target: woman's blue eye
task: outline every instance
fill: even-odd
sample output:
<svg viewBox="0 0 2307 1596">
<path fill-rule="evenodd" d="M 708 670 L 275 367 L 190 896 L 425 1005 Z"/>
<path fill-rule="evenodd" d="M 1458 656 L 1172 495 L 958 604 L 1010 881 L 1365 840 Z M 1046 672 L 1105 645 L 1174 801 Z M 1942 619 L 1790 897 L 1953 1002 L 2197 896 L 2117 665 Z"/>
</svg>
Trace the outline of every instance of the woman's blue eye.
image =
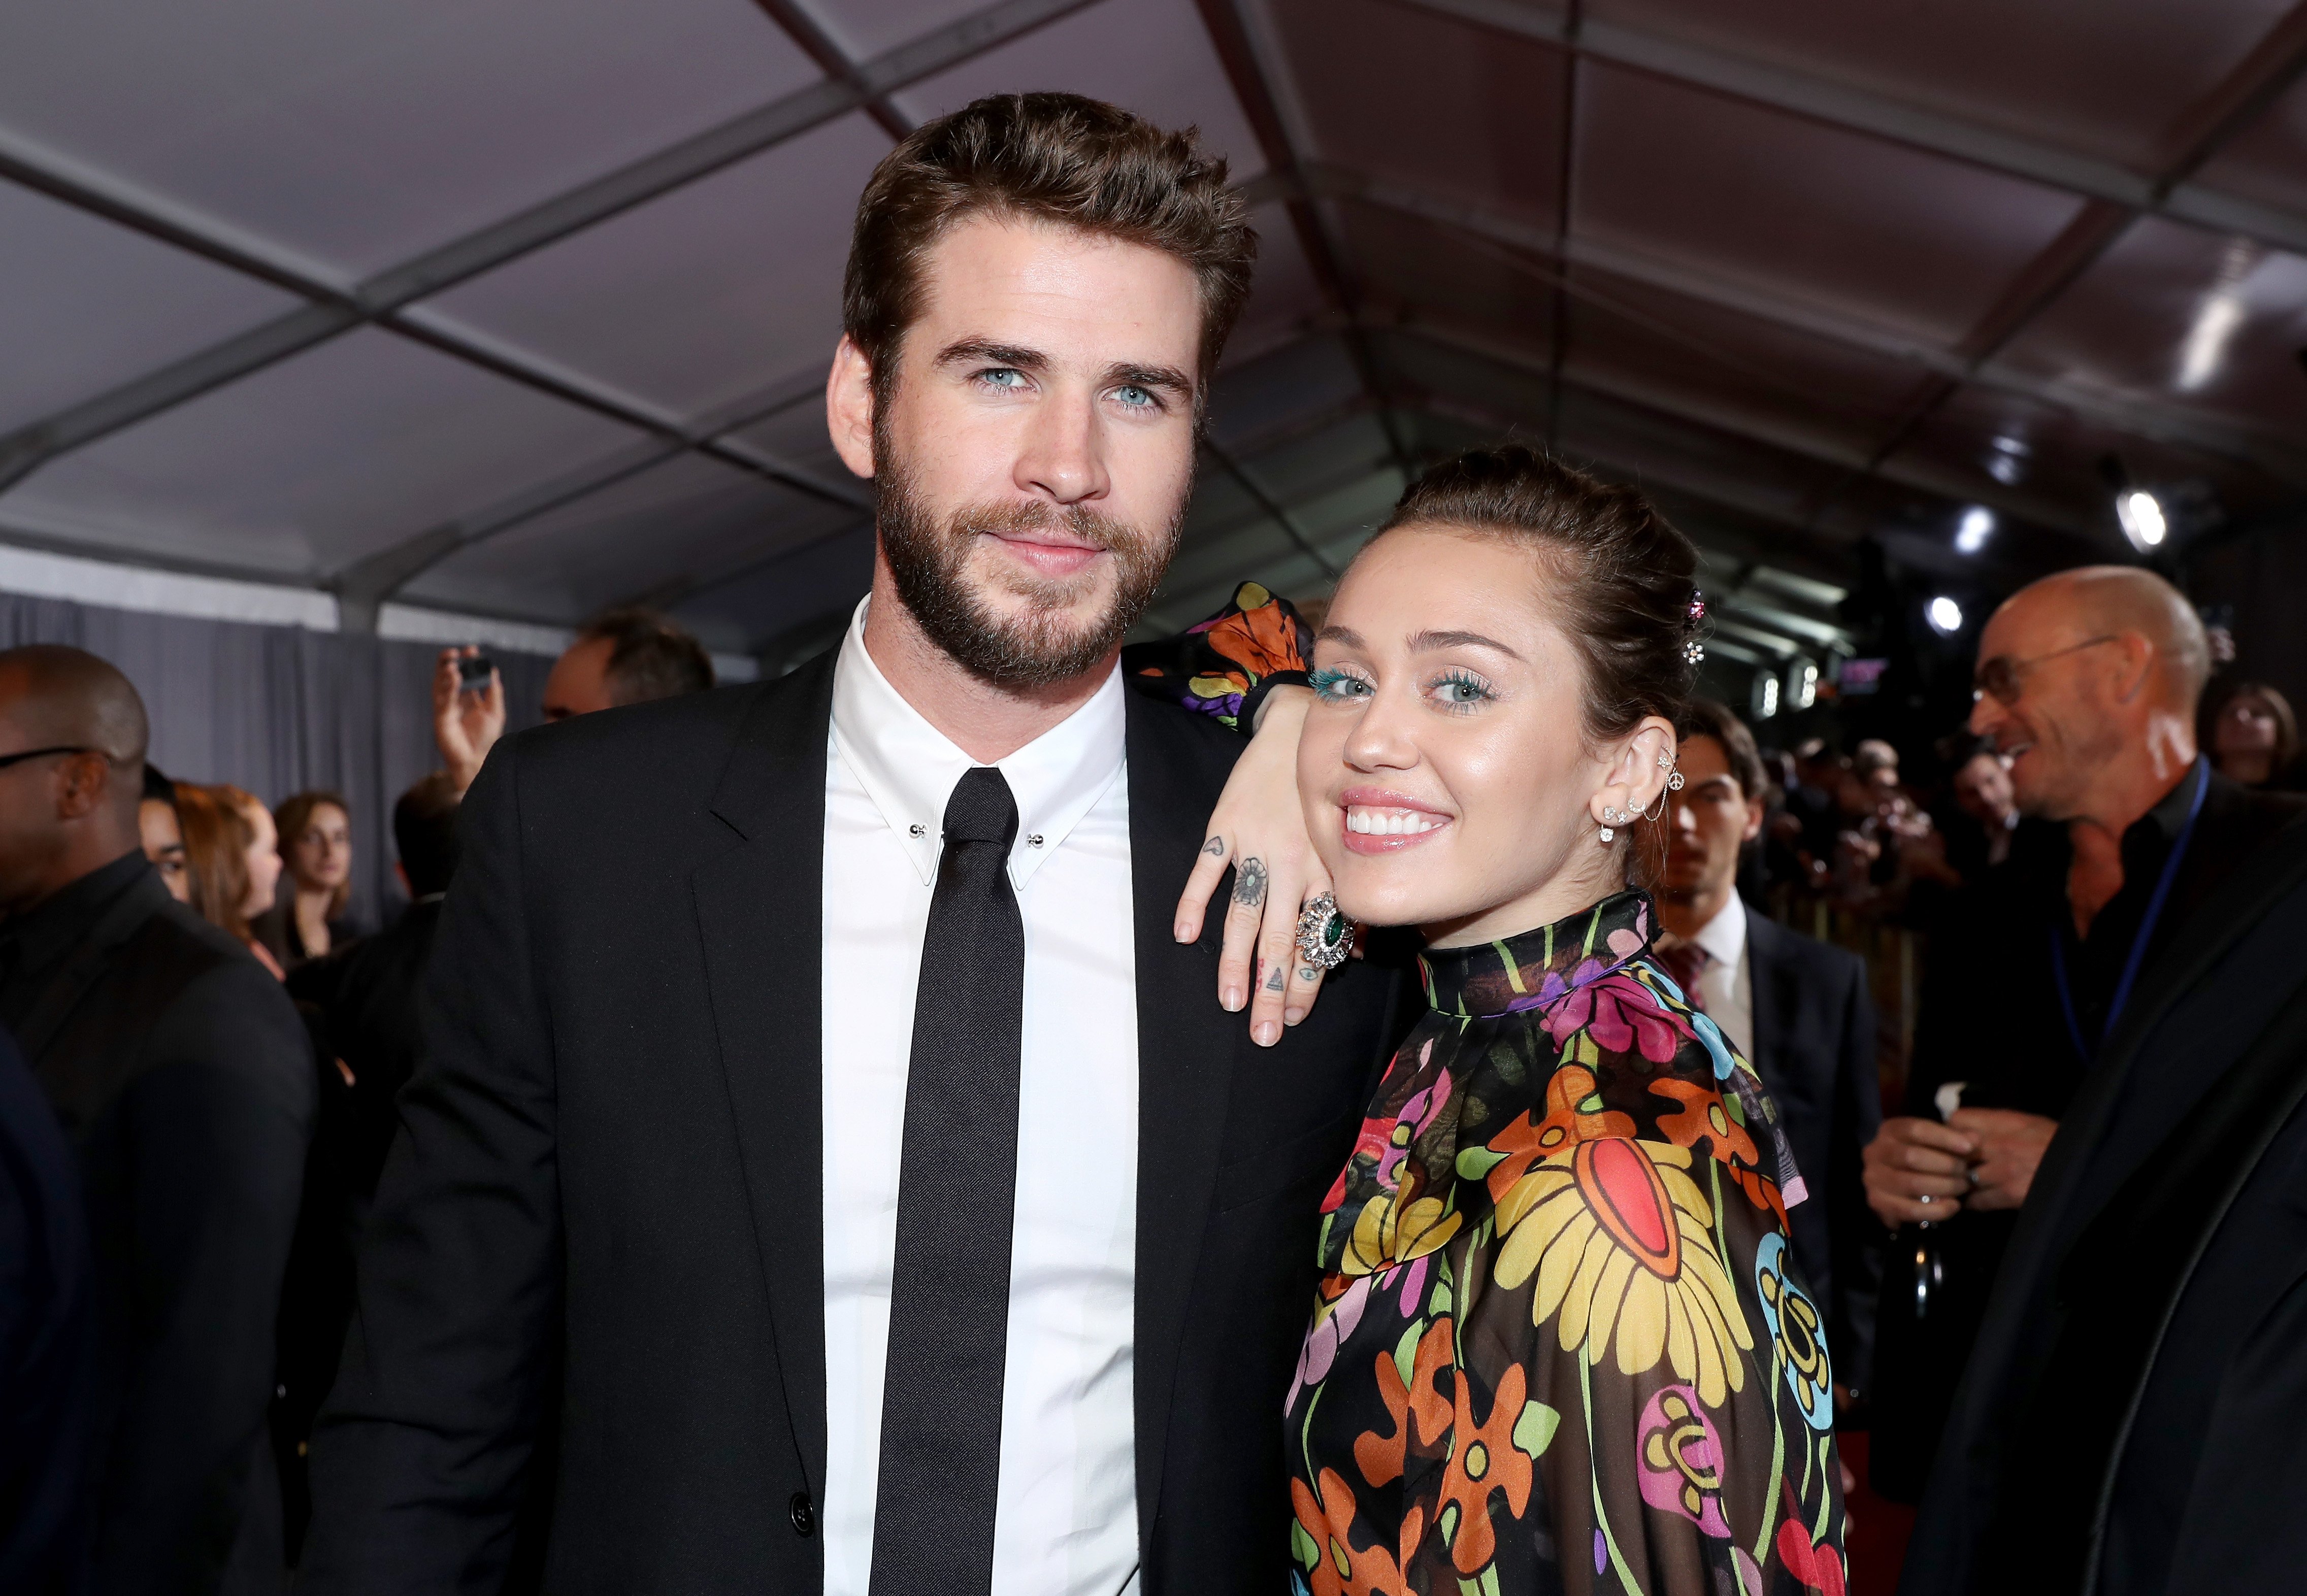
<svg viewBox="0 0 2307 1596">
<path fill-rule="evenodd" d="M 1446 674 L 1437 682 L 1433 691 L 1445 705 L 1453 708 L 1467 708 L 1495 696 L 1488 685 L 1479 678 L 1469 674 L 1454 672 Z"/>
<path fill-rule="evenodd" d="M 1358 677 L 1336 669 L 1316 669 L 1309 674 L 1308 683 L 1318 698 L 1334 702 L 1346 701 L 1366 696 L 1369 690 L 1369 684 Z"/>
</svg>

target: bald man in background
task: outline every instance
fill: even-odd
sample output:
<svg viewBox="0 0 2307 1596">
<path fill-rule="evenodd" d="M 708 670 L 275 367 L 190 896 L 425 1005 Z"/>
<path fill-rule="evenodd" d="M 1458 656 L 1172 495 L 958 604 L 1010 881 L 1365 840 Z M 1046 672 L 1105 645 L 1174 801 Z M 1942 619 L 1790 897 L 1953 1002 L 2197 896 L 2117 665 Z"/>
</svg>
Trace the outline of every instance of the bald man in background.
<svg viewBox="0 0 2307 1596">
<path fill-rule="evenodd" d="M 1934 1247 L 1945 1267 L 1918 1319 L 1913 1272 L 1887 1280 L 1877 1359 L 1876 1481 L 1907 1419 L 1908 1467 L 1930 1462 L 1920 1425 L 1946 1412 L 1900 1412 L 1893 1346 L 1961 1383 L 1938 1442 L 1902 1587 L 1909 1594 L 2294 1589 L 2307 1549 L 2295 1509 L 2307 1464 L 2282 1426 L 2306 1423 L 2307 1127 L 2294 1117 L 2307 1072 L 2307 804 L 2225 782 L 2198 756 L 2193 726 L 2209 659 L 2201 624 L 2177 590 L 2144 570 L 2094 567 L 2045 579 L 2008 600 L 1982 634 L 1972 728 L 2008 759 L 2021 822 L 2009 858 L 1968 895 L 1934 944 L 1905 1119 L 1889 1121 L 1866 1157 L 1869 1201 L 1888 1223 L 1931 1222 L 1900 1253 Z"/>
<path fill-rule="evenodd" d="M 272 1391 L 274 1326 L 316 1094 L 310 1044 L 285 991 L 243 948 L 172 897 L 142 850 L 138 818 L 147 735 L 145 711 L 132 685 L 112 665 L 76 648 L 35 645 L 0 652 L 0 1021 L 14 1036 L 78 1156 L 95 1257 L 93 1427 L 87 1511 L 94 1529 L 83 1589 L 98 1593 L 237 1592 L 283 1588 L 280 1498 L 263 1426 Z"/>
</svg>

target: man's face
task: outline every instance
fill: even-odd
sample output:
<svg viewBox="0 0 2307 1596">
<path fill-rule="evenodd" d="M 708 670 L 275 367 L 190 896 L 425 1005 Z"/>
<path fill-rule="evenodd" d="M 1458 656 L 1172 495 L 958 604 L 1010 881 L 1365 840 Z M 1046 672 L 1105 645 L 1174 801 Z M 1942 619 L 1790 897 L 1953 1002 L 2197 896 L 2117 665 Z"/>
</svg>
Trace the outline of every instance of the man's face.
<svg viewBox="0 0 2307 1596">
<path fill-rule="evenodd" d="M 541 708 L 545 720 L 557 721 L 614 707 L 608 669 L 614 645 L 613 639 L 598 638 L 580 640 L 561 656 L 548 677 Z"/>
<path fill-rule="evenodd" d="M 2121 663 L 2115 647 L 2085 646 L 2092 636 L 2063 614 L 2054 594 L 2029 590 L 2013 597 L 1996 612 L 1982 633 L 1978 656 L 1982 664 L 2001 656 L 2017 666 L 2018 699 L 2007 706 L 1990 692 L 1977 697 L 1968 724 L 1973 734 L 1989 738 L 2006 762 L 2014 802 L 2020 813 L 2063 821 L 2088 812 L 2092 786 L 2102 769 L 2122 755 L 2126 730 L 2114 700 L 2108 669 Z"/>
<path fill-rule="evenodd" d="M 0 909 L 21 905 L 41 897 L 53 884 L 50 878 L 71 845 L 67 817 L 87 812 L 86 789 L 92 785 L 101 791 L 101 759 L 83 755 L 49 754 L 0 768 Z M 54 745 L 62 740 L 47 726 L 11 712 L 20 699 L 21 682 L 0 678 L 0 756 Z"/>
<path fill-rule="evenodd" d="M 1681 742 L 1677 765 L 1685 782 L 1680 792 L 1670 794 L 1667 814 L 1667 853 L 1659 884 L 1664 896 L 1694 898 L 1728 890 L 1736 879 L 1741 848 L 1759 833 L 1764 814 L 1761 796 L 1746 794 L 1731 769 L 1726 751 L 1716 738 L 1700 734 Z"/>
<path fill-rule="evenodd" d="M 1956 802 L 1960 810 L 1989 828 L 2003 825 L 2014 808 L 2012 783 L 1999 757 L 1987 751 L 1976 754 L 1957 772 L 1951 784 Z"/>
<path fill-rule="evenodd" d="M 903 339 L 896 377 L 861 436 L 856 408 L 843 403 L 844 361 L 837 364 L 830 398 L 836 442 L 853 468 L 879 481 L 880 555 L 903 604 L 934 645 L 982 678 L 1006 686 L 1032 686 L 1073 679 L 1106 659 L 1152 595 L 1175 548 L 1192 479 L 1201 305 L 1192 270 L 1171 254 L 1059 227 L 977 217 L 956 225 L 928 255 L 922 313 Z"/>
</svg>

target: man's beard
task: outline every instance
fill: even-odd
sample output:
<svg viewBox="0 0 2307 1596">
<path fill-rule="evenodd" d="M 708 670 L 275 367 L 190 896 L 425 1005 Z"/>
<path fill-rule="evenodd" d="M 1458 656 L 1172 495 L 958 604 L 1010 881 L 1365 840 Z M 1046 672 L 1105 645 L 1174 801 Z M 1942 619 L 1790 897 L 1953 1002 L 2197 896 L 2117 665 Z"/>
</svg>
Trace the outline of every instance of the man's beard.
<svg viewBox="0 0 2307 1596">
<path fill-rule="evenodd" d="M 962 509 L 941 521 L 916 493 L 909 474 L 894 465 L 882 474 L 877 518 L 880 545 L 901 601 L 931 641 L 970 673 L 991 685 L 1012 689 L 1040 687 L 1071 680 L 1094 668 L 1118 646 L 1157 589 L 1181 535 L 1188 494 L 1163 529 L 1152 535 L 1077 504 L 1063 511 L 1041 502 Z M 1009 594 L 1025 601 L 1022 614 L 996 614 L 968 579 L 967 566 L 978 536 L 1059 530 L 1111 554 L 1116 572 L 1112 598 L 1103 613 L 1081 622 L 1068 622 L 1067 614 L 1098 579 L 1095 562 L 1072 579 L 1038 579 L 1012 572 L 998 579 Z"/>
</svg>

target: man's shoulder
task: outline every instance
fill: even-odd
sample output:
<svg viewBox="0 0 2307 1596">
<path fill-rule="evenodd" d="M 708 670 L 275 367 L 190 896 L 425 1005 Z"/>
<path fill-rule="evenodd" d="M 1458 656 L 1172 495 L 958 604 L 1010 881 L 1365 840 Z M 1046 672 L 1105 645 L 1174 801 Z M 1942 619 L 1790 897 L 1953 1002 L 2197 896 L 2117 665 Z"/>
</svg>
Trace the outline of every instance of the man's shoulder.
<svg viewBox="0 0 2307 1596">
<path fill-rule="evenodd" d="M 1125 694 L 1133 788 L 1141 784 L 1141 768 L 1152 762 L 1167 777 L 1186 787 L 1205 787 L 1213 802 L 1248 743 L 1246 738 L 1208 716 L 1194 712 L 1154 694 L 1132 687 Z"/>
<path fill-rule="evenodd" d="M 1751 902 L 1742 899 L 1747 917 L 1747 939 L 1751 955 L 1764 961 L 1785 965 L 1801 973 L 1806 982 L 1847 981 L 1864 978 L 1865 962 L 1855 951 L 1836 946 L 1771 918 Z"/>
</svg>

